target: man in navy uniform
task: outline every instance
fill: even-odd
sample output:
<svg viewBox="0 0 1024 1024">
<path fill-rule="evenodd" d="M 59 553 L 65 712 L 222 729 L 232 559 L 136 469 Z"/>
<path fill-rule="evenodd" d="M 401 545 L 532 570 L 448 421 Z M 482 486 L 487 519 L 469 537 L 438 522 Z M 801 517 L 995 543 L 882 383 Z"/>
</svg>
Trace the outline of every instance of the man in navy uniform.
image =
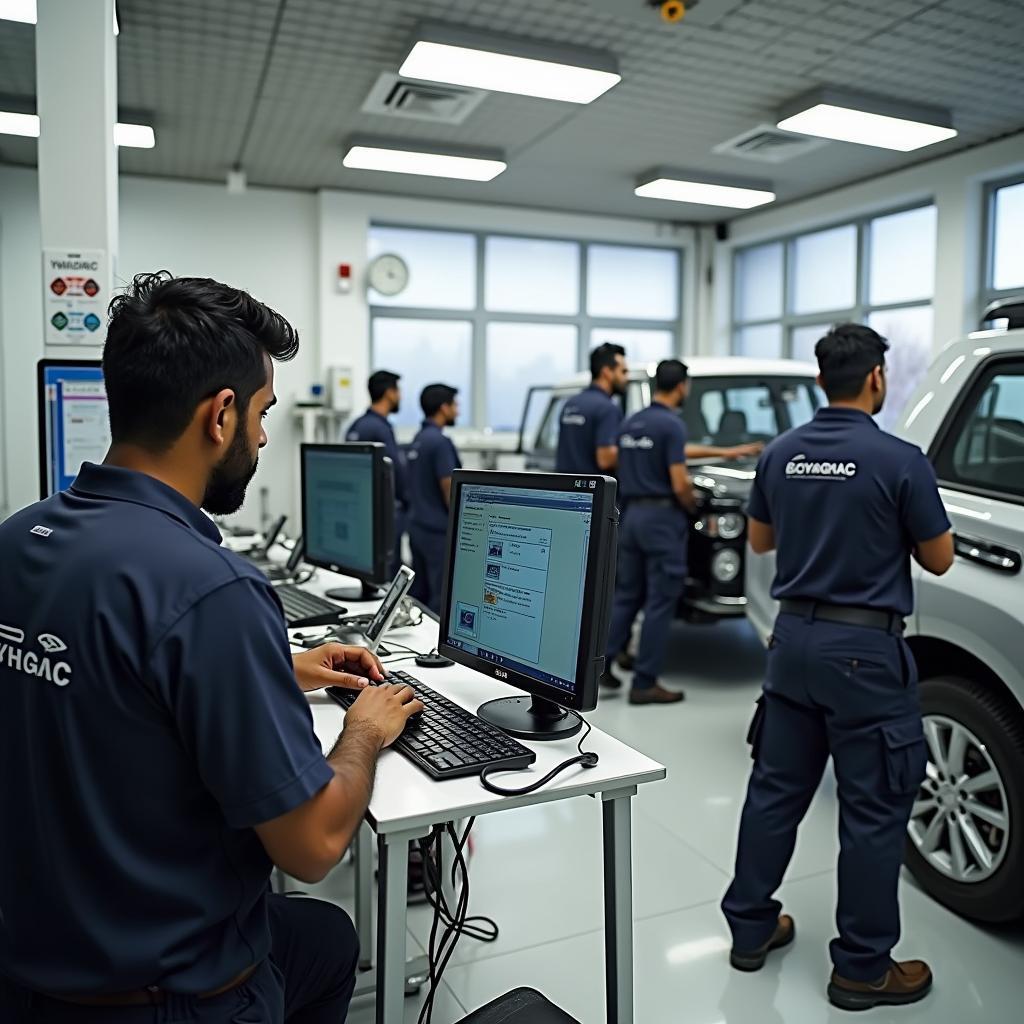
<svg viewBox="0 0 1024 1024">
<path fill-rule="evenodd" d="M 567 401 L 561 413 L 555 467 L 555 472 L 582 474 L 614 473 L 618 459 L 618 434 L 623 416 L 622 399 L 627 389 L 628 373 L 624 347 L 616 344 L 605 343 L 596 347 L 590 354 L 591 385 Z"/>
<path fill-rule="evenodd" d="M 915 1002 L 925 996 L 933 983 L 929 967 L 921 961 L 894 962 L 891 955 L 900 935 L 897 889 L 908 820 L 927 760 L 913 657 L 902 637 L 905 617 L 912 613 L 911 555 L 928 571 L 940 575 L 953 564 L 953 541 L 932 467 L 920 449 L 881 431 L 871 417 L 882 409 L 886 394 L 885 340 L 868 327 L 848 323 L 832 329 L 816 346 L 821 384 L 830 402 L 812 421 L 775 439 L 760 460 L 749 506 L 749 539 L 755 553 L 777 550 L 777 570 L 771 594 L 781 603 L 770 646 L 764 694 L 751 729 L 754 763 L 741 821 L 735 878 L 722 903 L 733 937 L 732 965 L 741 970 L 759 970 L 768 952 L 793 940 L 794 923 L 774 898 L 793 852 L 797 833 L 831 754 L 838 788 L 841 850 L 838 869 L 838 937 L 830 944 L 834 970 L 827 992 L 834 1005 L 851 1010 Z"/>
<path fill-rule="evenodd" d="M 332 903 L 273 895 L 268 888 L 273 865 L 306 882 L 319 881 L 341 857 L 368 807 L 378 755 L 422 706 L 409 689 L 385 684 L 379 661 L 363 649 L 332 644 L 291 657 L 281 605 L 263 573 L 223 547 L 209 516 L 238 510 L 266 439 L 262 421 L 274 402 L 272 359 L 290 359 L 298 349 L 297 333 L 281 316 L 243 292 L 208 279 L 172 278 L 165 273 L 141 276 L 112 305 L 103 363 L 112 443 L 102 466 L 85 463 L 71 488 L 12 515 L 0 529 L 0 822 L 0 1021 L 132 1024 L 166 1021 L 340 1024 L 353 991 L 359 946 L 350 920 Z M 325 759 L 303 692 L 327 685 L 365 687 L 368 679 L 382 684 L 365 688 L 347 715 L 338 741 Z"/>
<path fill-rule="evenodd" d="M 416 577 L 409 593 L 435 612 L 439 614 L 442 593 L 445 547 L 452 472 L 462 466 L 455 445 L 443 432 L 443 428 L 454 426 L 458 415 L 457 389 L 437 382 L 424 388 L 419 399 L 425 419 L 410 448 L 408 456 L 408 483 L 411 502 L 409 532 Z"/>
<path fill-rule="evenodd" d="M 368 378 L 370 405 L 366 412 L 351 423 L 344 438 L 349 442 L 377 442 L 384 445 L 394 467 L 395 505 L 395 550 L 390 571 L 393 577 L 402 564 L 402 540 L 407 528 L 408 501 L 406 487 L 406 468 L 388 417 L 400 411 L 401 395 L 399 385 L 400 375 L 386 370 L 377 370 Z"/>
<path fill-rule="evenodd" d="M 689 519 L 696 509 L 694 492 L 686 465 L 686 429 L 677 412 L 687 397 L 689 383 L 687 366 L 679 360 L 669 359 L 657 364 L 652 405 L 625 420 L 618 438 L 619 497 L 623 508 L 615 596 L 607 648 L 607 665 L 625 649 L 636 614 L 643 608 L 644 618 L 636 657 L 630 703 L 639 705 L 676 703 L 684 699 L 684 693 L 666 689 L 658 682 L 674 612 L 685 583 Z M 612 688 L 621 687 L 621 681 L 607 668 L 601 683 Z"/>
</svg>

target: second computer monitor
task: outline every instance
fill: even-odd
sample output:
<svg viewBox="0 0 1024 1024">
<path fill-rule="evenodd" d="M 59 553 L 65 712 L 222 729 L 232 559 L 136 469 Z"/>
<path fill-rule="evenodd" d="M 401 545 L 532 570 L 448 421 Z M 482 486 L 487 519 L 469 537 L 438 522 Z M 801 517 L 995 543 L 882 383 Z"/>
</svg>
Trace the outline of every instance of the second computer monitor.
<svg viewBox="0 0 1024 1024">
<path fill-rule="evenodd" d="M 586 711 L 596 707 L 598 683 L 603 667 L 614 582 L 617 531 L 616 482 L 609 477 L 554 474 L 455 471 L 452 481 L 445 591 L 440 627 L 439 653 L 526 691 L 534 700 L 515 697 L 483 704 L 477 714 L 514 735 L 536 739 L 562 737 L 579 729 L 579 719 L 564 710 Z"/>
<path fill-rule="evenodd" d="M 301 488 L 302 522 L 306 561 L 313 565 L 355 578 L 368 585 L 387 581 L 395 543 L 393 466 L 381 443 L 350 443 L 346 444 L 301 444 Z"/>
</svg>

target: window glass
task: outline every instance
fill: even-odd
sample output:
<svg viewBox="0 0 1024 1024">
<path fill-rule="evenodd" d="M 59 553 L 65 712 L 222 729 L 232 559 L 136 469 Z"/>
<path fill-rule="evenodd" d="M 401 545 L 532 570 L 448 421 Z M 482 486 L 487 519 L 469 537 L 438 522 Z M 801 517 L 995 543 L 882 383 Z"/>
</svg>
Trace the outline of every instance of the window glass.
<svg viewBox="0 0 1024 1024">
<path fill-rule="evenodd" d="M 368 241 L 368 257 L 370 262 L 382 254 L 396 254 L 404 260 L 409 270 L 408 286 L 397 296 L 385 296 L 371 288 L 368 293 L 371 305 L 467 310 L 474 308 L 476 301 L 476 241 L 473 235 L 453 232 L 370 226 Z"/>
<path fill-rule="evenodd" d="M 580 245 L 572 242 L 527 238 L 492 236 L 485 240 L 485 308 L 493 312 L 505 312 L 574 315 L 579 312 Z"/>
<path fill-rule="evenodd" d="M 874 305 L 889 304 L 932 298 L 934 291 L 935 257 L 936 249 L 936 206 L 931 205 L 874 219 L 869 224 L 869 304 Z"/>
<path fill-rule="evenodd" d="M 599 245 L 589 245 L 588 250 L 587 308 L 589 316 L 629 319 L 672 320 L 678 317 L 679 269 L 679 253 L 673 249 Z"/>
<path fill-rule="evenodd" d="M 578 332 L 575 325 L 493 322 L 487 325 L 486 347 L 487 386 L 486 393 L 488 425 L 497 430 L 511 430 L 519 427 L 527 391 L 533 385 L 558 383 L 574 374 L 577 363 Z"/>
<path fill-rule="evenodd" d="M 916 389 L 931 362 L 933 350 L 933 312 L 930 305 L 874 312 L 868 317 L 868 325 L 888 339 L 890 348 L 886 355 L 887 395 L 885 406 L 876 421 L 885 429 L 891 429 L 896 426 L 911 396 Z"/>
<path fill-rule="evenodd" d="M 794 327 L 791 332 L 791 351 L 793 359 L 809 362 L 816 363 L 815 348 L 817 342 L 829 331 L 831 324 L 816 324 Z"/>
<path fill-rule="evenodd" d="M 423 320 L 377 316 L 372 321 L 372 365 L 392 368 L 401 374 L 402 405 L 400 410 L 393 418 L 394 425 L 417 425 L 424 419 L 418 399 L 422 390 L 429 383 L 445 383 L 459 389 L 460 425 L 472 425 L 472 325 L 469 321 Z"/>
<path fill-rule="evenodd" d="M 768 382 L 751 378 L 707 378 L 697 377 L 692 379 L 690 396 L 683 408 L 683 417 L 690 441 L 703 444 L 728 446 L 757 441 L 769 441 L 783 431 L 807 422 L 821 403 L 822 397 L 810 378 L 773 378 Z"/>
<path fill-rule="evenodd" d="M 556 452 L 560 428 L 561 413 L 566 403 L 576 392 L 557 395 L 549 405 L 539 432 L 535 451 L 539 453 L 553 454 Z"/>
<path fill-rule="evenodd" d="M 735 318 L 741 321 L 767 319 L 781 316 L 783 312 L 783 243 L 777 242 L 742 250 L 738 253 L 735 266 L 736 281 L 735 304 Z"/>
<path fill-rule="evenodd" d="M 762 358 L 779 358 L 782 354 L 782 325 L 777 323 L 742 327 L 736 333 L 735 355 Z"/>
<path fill-rule="evenodd" d="M 856 302 L 857 230 L 853 224 L 799 236 L 792 242 L 791 299 L 792 312 L 800 315 L 830 310 L 845 310 L 853 307 Z"/>
<path fill-rule="evenodd" d="M 1016 364 L 997 371 L 981 384 L 972 397 L 967 414 L 960 421 L 938 457 L 938 472 L 942 480 L 1004 493 L 1017 498 L 1024 497 L 1024 365 Z"/>
<path fill-rule="evenodd" d="M 1001 290 L 1024 286 L 1024 182 L 1001 188 L 995 192 L 993 204 L 993 272 L 992 287 Z"/>
<path fill-rule="evenodd" d="M 626 350 L 626 360 L 631 369 L 637 369 L 650 365 L 655 365 L 661 360 L 672 357 L 674 353 L 674 339 L 673 332 L 666 330 L 624 329 L 605 327 L 593 328 L 590 337 L 590 349 L 607 342 L 623 345 Z"/>
</svg>

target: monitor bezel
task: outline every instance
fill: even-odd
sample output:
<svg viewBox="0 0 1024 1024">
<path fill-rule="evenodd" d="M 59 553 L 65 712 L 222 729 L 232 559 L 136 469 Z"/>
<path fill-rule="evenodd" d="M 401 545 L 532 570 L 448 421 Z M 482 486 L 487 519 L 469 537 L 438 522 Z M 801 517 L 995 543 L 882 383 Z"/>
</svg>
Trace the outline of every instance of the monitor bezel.
<svg viewBox="0 0 1024 1024">
<path fill-rule="evenodd" d="M 388 531 L 384 520 L 379 513 L 379 506 L 385 496 L 384 473 L 389 470 L 385 444 L 377 442 L 345 442 L 341 443 L 301 443 L 300 448 L 300 495 L 302 534 L 305 539 L 310 536 L 306 498 L 307 454 L 313 453 L 359 454 L 372 456 L 373 513 L 372 518 L 373 540 L 373 553 L 370 570 L 357 570 L 353 567 L 326 560 L 318 560 L 310 551 L 307 542 L 304 560 L 309 564 L 369 584 L 376 584 L 388 577 L 391 553 L 388 549 Z"/>
<path fill-rule="evenodd" d="M 47 471 L 48 457 L 45 406 L 45 377 L 47 369 L 63 367 L 74 368 L 89 368 L 103 370 L 102 359 L 44 358 L 37 361 L 37 436 L 40 501 L 51 496 Z"/>
<path fill-rule="evenodd" d="M 445 551 L 446 556 L 437 651 L 460 664 L 490 676 L 532 695 L 576 711 L 591 711 L 597 706 L 598 682 L 605 653 L 601 633 L 606 632 L 608 623 L 600 621 L 609 611 L 598 603 L 608 598 L 608 590 L 614 583 L 614 547 L 618 518 L 616 504 L 617 482 L 608 476 L 525 472 L 513 473 L 457 469 L 452 475 L 450 510 Z M 576 669 L 576 688 L 572 691 L 567 691 L 506 666 L 498 665 L 449 644 L 446 639 L 450 610 L 455 530 L 463 487 L 475 485 L 492 486 L 496 484 L 534 490 L 549 490 L 579 493 L 584 490 L 593 495 L 590 544 L 588 550 Z M 611 566 L 600 564 L 599 553 L 608 547 Z"/>
</svg>

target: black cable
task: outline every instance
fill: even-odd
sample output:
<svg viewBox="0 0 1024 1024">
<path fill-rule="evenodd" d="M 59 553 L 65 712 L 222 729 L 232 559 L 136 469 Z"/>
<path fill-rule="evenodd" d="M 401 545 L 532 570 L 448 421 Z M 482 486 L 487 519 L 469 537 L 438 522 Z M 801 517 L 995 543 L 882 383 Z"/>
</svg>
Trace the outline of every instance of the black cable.
<svg viewBox="0 0 1024 1024">
<path fill-rule="evenodd" d="M 390 649 L 396 649 L 407 652 L 411 655 L 419 657 L 424 656 L 425 652 L 418 651 L 406 645 L 394 642 L 390 640 L 385 640 L 383 645 Z"/>
<path fill-rule="evenodd" d="M 571 711 L 585 728 L 578 745 L 578 755 L 559 764 L 542 778 L 529 785 L 518 788 L 503 788 L 490 781 L 492 775 L 506 773 L 495 766 L 487 766 L 482 770 L 479 778 L 482 786 L 488 791 L 498 795 L 509 796 L 519 796 L 533 793 L 547 784 L 562 772 L 574 765 L 579 764 L 585 769 L 597 766 L 599 759 L 595 752 L 583 751 L 583 744 L 592 730 L 592 725 L 577 712 Z"/>
</svg>

